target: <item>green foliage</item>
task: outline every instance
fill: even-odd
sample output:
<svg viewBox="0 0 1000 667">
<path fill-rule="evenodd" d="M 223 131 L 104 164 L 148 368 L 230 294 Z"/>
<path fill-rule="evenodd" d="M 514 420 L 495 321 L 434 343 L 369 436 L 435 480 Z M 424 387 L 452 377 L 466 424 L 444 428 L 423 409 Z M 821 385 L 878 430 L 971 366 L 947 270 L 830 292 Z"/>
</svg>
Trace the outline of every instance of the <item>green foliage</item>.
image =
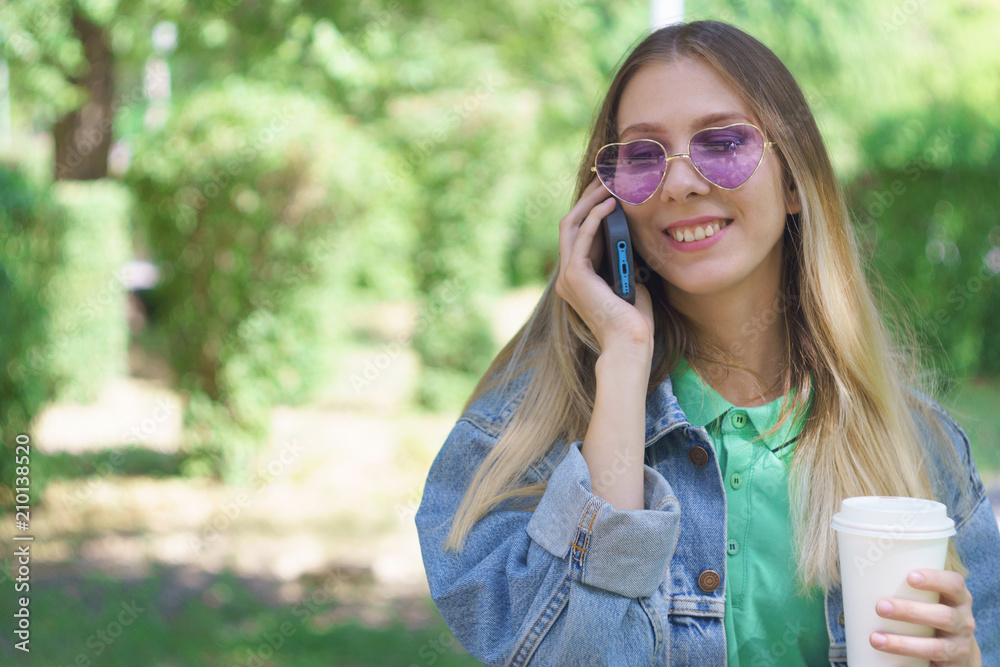
<svg viewBox="0 0 1000 667">
<path fill-rule="evenodd" d="M 454 406 L 457 397 L 469 393 L 471 379 L 481 374 L 497 349 L 486 320 L 487 299 L 509 285 L 543 280 L 557 251 L 557 222 L 571 205 L 579 150 L 591 120 L 594 93 L 627 44 L 641 29 L 647 13 L 636 4 L 610 17 L 599 4 L 549 1 L 533 3 L 492 3 L 464 6 L 432 1 L 405 8 L 389 4 L 379 25 L 344 33 L 343 42 L 355 61 L 369 63 L 366 71 L 377 74 L 392 63 L 396 80 L 382 79 L 384 92 L 354 83 L 357 95 L 345 97 L 344 103 L 370 115 L 372 129 L 390 149 L 404 157 L 404 172 L 395 176 L 414 180 L 423 196 L 413 223 L 419 231 L 414 255 L 422 318 L 412 342 L 423 363 L 417 398 L 426 407 Z M 381 42 L 382 32 L 406 34 L 406 39 Z"/>
<path fill-rule="evenodd" d="M 106 379 L 122 373 L 126 357 L 127 335 L 123 287 L 117 277 L 124 261 L 128 194 L 119 184 L 106 182 L 62 183 L 50 191 L 40 189 L 18 172 L 0 168 L 0 366 L 0 441 L 11 449 L 18 434 L 30 434 L 29 425 L 49 400 L 88 402 L 94 399 Z M 10 484 L 10 451 L 0 461 L 0 490 Z M 43 473 L 32 477 L 32 495 L 35 499 L 48 478 Z"/>
<path fill-rule="evenodd" d="M 184 476 L 195 477 L 207 476 L 220 477 L 231 483 L 246 484 L 250 477 L 250 464 L 255 454 L 268 435 L 268 405 L 259 405 L 256 410 L 240 410 L 230 405 L 239 400 L 246 402 L 255 398 L 261 389 L 250 384 L 214 399 L 199 391 L 189 392 L 183 418 L 185 429 L 185 455 L 179 470 Z"/>
<path fill-rule="evenodd" d="M 57 263 L 59 251 L 59 235 L 46 227 L 55 205 L 15 170 L 0 169 L 0 444 L 0 509 L 12 504 L 13 463 L 16 437 L 29 433 L 28 425 L 56 391 L 57 383 L 51 369 L 51 361 L 46 343 L 48 328 L 48 308 L 43 296 L 46 275 Z"/>
<path fill-rule="evenodd" d="M 58 0 L 11 0 L 0 5 L 0 36 L 5 57 L 11 60 L 12 87 L 23 97 L 39 106 L 34 110 L 53 119 L 57 116 L 85 103 L 87 98 L 70 83 L 69 77 L 80 74 L 83 57 L 82 46 L 73 34 L 70 18 L 72 5 Z"/>
<path fill-rule="evenodd" d="M 410 196 L 405 182 L 392 189 L 392 198 L 373 191 L 367 173 L 391 170 L 391 159 L 326 102 L 267 85 L 230 79 L 221 87 L 208 89 L 185 100 L 162 131 L 142 137 L 127 179 L 140 201 L 137 221 L 140 243 L 163 271 L 162 282 L 152 293 L 169 361 L 181 371 L 180 388 L 190 393 L 187 417 L 194 449 L 222 458 L 224 471 L 239 471 L 235 458 L 246 446 L 266 436 L 269 405 L 304 402 L 334 372 L 333 345 L 344 332 L 343 311 L 352 300 L 352 290 L 362 286 L 377 297 L 411 292 L 406 253 L 413 240 L 402 213 Z"/>
<path fill-rule="evenodd" d="M 486 325 L 484 298 L 513 282 L 533 282 L 548 271 L 556 249 L 556 222 L 571 203 L 577 151 L 590 120 L 596 87 L 646 21 L 646 10 L 639 2 L 612 16 L 598 3 L 555 0 L 517 4 L 494 2 L 467 7 L 437 0 L 419 3 L 379 2 L 343 5 L 294 0 L 265 8 L 242 4 L 201 24 L 201 30 L 183 32 L 175 69 L 180 85 L 220 80 L 235 71 L 250 79 L 279 81 L 332 100 L 358 124 L 352 127 L 397 159 L 381 168 L 368 161 L 357 165 L 372 196 L 397 198 L 401 188 L 416 195 L 406 209 L 409 234 L 379 234 L 370 262 L 383 272 L 393 265 L 386 254 L 398 246 L 413 279 L 386 296 L 398 300 L 408 292 L 420 295 L 421 320 L 412 342 L 427 368 L 419 397 L 428 406 L 439 405 L 465 384 L 454 377 L 480 373 L 496 348 Z M 358 288 L 371 288 L 370 275 L 353 279 Z"/>
<path fill-rule="evenodd" d="M 1000 376 L 1000 359 L 995 342 L 1000 308 L 1000 237 L 994 193 L 1000 174 L 1000 155 L 993 139 L 1000 128 L 1000 118 L 994 113 L 985 115 L 972 106 L 939 104 L 923 112 L 881 119 L 859 143 L 869 157 L 870 171 L 848 185 L 848 194 L 858 215 L 859 229 L 878 272 L 906 306 L 913 307 L 915 328 L 933 352 L 944 358 L 936 365 L 948 367 L 947 374 Z"/>
<path fill-rule="evenodd" d="M 58 213 L 44 224 L 49 230 L 61 229 L 61 262 L 49 275 L 44 289 L 50 302 L 52 372 L 61 378 L 63 389 L 55 396 L 56 401 L 88 403 L 96 399 L 106 380 L 126 374 L 128 339 L 126 308 L 127 300 L 123 271 L 131 250 L 130 227 L 131 202 L 129 191 L 117 181 L 58 181 L 50 189 Z"/>
<path fill-rule="evenodd" d="M 915 163 L 902 170 L 881 170 L 854 184 L 850 194 L 865 214 L 859 222 L 875 270 L 899 297 L 903 308 L 911 307 L 914 327 L 932 353 L 945 356 L 936 365 L 949 367 L 948 374 L 1000 374 L 1000 357 L 995 352 L 996 314 L 1000 309 L 1000 249 L 1000 231 L 989 192 L 996 187 L 996 171 L 922 169 Z"/>
</svg>

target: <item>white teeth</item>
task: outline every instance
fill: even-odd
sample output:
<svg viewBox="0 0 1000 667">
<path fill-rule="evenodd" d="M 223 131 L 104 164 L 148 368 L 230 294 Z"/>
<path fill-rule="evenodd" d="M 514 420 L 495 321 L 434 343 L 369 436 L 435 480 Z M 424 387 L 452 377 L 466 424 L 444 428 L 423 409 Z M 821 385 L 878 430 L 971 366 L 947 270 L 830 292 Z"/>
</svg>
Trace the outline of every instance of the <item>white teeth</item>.
<svg viewBox="0 0 1000 667">
<path fill-rule="evenodd" d="M 687 228 L 683 230 L 675 229 L 667 231 L 679 242 L 689 242 L 706 238 L 712 236 L 730 224 L 729 220 L 715 221 L 703 227 L 699 226 L 692 228 Z"/>
</svg>

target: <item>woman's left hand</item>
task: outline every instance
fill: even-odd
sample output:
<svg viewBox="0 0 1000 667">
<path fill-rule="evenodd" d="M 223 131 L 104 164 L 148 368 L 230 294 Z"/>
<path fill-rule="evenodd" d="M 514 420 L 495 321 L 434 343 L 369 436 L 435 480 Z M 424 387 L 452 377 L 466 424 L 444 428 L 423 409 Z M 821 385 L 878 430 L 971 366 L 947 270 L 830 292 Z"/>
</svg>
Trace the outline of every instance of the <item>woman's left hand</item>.
<svg viewBox="0 0 1000 667">
<path fill-rule="evenodd" d="M 880 617 L 928 626 L 936 629 L 934 637 L 913 637 L 880 632 L 872 633 L 869 639 L 874 648 L 888 653 L 929 659 L 932 665 L 956 665 L 982 667 L 981 654 L 974 637 L 975 622 L 972 611 L 972 596 L 966 586 L 964 577 L 957 572 L 935 569 L 921 569 L 908 573 L 908 585 L 921 590 L 936 591 L 940 593 L 940 603 L 936 604 L 896 599 L 884 599 L 877 602 L 876 611 Z"/>
</svg>

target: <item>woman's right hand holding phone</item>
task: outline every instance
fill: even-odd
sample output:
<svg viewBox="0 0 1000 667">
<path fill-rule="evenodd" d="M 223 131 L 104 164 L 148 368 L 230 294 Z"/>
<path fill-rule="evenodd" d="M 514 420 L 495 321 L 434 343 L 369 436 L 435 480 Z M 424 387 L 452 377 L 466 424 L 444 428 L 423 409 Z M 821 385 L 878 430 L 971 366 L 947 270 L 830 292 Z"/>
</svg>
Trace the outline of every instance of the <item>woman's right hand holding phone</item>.
<svg viewBox="0 0 1000 667">
<path fill-rule="evenodd" d="M 577 313 L 595 336 L 603 353 L 615 349 L 629 354 L 644 353 L 648 360 L 652 358 L 654 331 L 651 298 L 645 286 L 636 282 L 636 302 L 634 306 L 616 295 L 606 281 L 597 272 L 605 249 L 601 223 L 615 208 L 615 200 L 596 177 L 572 209 L 560 222 L 559 246 L 560 250 L 560 271 L 556 283 L 556 291 Z"/>
<path fill-rule="evenodd" d="M 560 268 L 555 290 L 578 314 L 597 339 L 601 350 L 595 366 L 596 388 L 592 414 L 580 451 L 588 467 L 592 492 L 619 510 L 644 509 L 644 476 L 645 402 L 654 344 L 654 328 L 651 299 L 644 285 L 637 283 L 634 306 L 618 296 L 597 272 L 604 250 L 604 237 L 600 230 L 602 220 L 614 210 L 615 200 L 596 178 L 587 188 L 578 202 L 560 222 Z"/>
</svg>

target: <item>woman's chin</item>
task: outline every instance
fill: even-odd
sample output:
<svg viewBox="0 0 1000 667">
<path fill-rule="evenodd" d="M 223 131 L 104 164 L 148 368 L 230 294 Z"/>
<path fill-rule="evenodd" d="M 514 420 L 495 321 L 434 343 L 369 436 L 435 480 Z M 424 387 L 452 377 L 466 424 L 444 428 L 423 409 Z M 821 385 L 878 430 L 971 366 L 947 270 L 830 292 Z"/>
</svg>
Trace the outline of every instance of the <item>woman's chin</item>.
<svg viewBox="0 0 1000 667">
<path fill-rule="evenodd" d="M 673 292 L 678 292 L 693 296 L 709 296 L 719 294 L 732 286 L 732 281 L 721 279 L 716 273 L 710 280 L 700 279 L 702 280 L 693 279 L 689 276 L 674 276 L 667 272 L 653 271 L 660 279 L 665 292 L 669 295 Z"/>
</svg>

